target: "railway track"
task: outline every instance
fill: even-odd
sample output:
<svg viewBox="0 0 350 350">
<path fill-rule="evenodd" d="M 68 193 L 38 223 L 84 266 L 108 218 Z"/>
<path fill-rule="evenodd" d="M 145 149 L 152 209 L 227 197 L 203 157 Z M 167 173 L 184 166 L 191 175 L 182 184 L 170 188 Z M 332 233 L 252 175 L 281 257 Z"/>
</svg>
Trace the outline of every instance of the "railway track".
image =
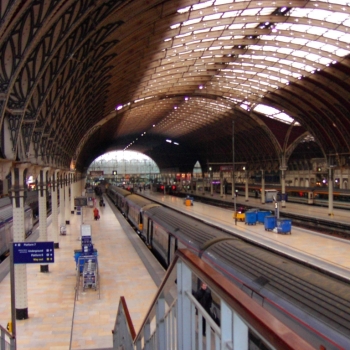
<svg viewBox="0 0 350 350">
<path fill-rule="evenodd" d="M 238 271 L 254 282 L 254 289 L 264 289 L 273 294 L 282 296 L 292 304 L 311 315 L 317 320 L 320 320 L 328 326 L 339 330 L 348 337 L 350 336 L 350 302 L 348 296 L 350 292 L 350 284 L 311 268 L 300 264 L 294 261 L 252 245 L 248 245 L 238 239 L 218 244 L 215 250 L 218 255 L 230 265 L 235 266 Z"/>
</svg>

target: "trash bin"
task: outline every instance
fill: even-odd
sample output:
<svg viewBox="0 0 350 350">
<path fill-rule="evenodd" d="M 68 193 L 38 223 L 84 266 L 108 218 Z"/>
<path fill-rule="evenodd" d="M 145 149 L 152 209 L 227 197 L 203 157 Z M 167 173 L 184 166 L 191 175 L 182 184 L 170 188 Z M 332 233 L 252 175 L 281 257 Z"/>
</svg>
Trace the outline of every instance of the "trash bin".
<svg viewBox="0 0 350 350">
<path fill-rule="evenodd" d="M 273 230 L 276 226 L 276 217 L 271 215 L 267 215 L 269 216 L 265 216 L 264 221 L 265 230 L 268 231 L 269 231 Z"/>
<path fill-rule="evenodd" d="M 277 232 L 283 234 L 291 234 L 291 220 L 289 219 L 277 219 Z"/>
<path fill-rule="evenodd" d="M 61 226 L 60 229 L 60 235 L 66 235 L 66 226 Z"/>
<path fill-rule="evenodd" d="M 247 211 L 245 214 L 245 224 L 252 225 L 256 225 L 257 219 L 257 212 L 255 211 Z"/>
<path fill-rule="evenodd" d="M 266 216 L 271 215 L 271 212 L 267 211 L 259 211 L 257 214 L 257 219 L 258 223 L 264 224 L 265 220 L 264 220 Z"/>
</svg>

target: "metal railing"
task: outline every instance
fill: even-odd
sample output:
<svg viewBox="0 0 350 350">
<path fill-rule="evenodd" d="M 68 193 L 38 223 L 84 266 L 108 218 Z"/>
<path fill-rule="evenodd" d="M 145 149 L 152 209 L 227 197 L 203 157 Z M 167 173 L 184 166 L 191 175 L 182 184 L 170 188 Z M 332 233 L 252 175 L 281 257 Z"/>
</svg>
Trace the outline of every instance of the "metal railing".
<svg viewBox="0 0 350 350">
<path fill-rule="evenodd" d="M 0 350 L 15 350 L 16 348 L 16 340 L 12 335 L 11 333 L 6 330 L 8 329 L 6 329 L 0 325 Z"/>
<path fill-rule="evenodd" d="M 113 331 L 113 349 L 140 350 L 198 350 L 220 349 L 225 350 L 247 350 L 253 347 L 253 341 L 257 339 L 268 349 L 310 350 L 314 348 L 269 313 L 237 287 L 191 252 L 184 250 L 179 250 L 162 283 L 136 336 L 126 304 L 123 296 L 120 302 L 115 327 Z M 213 317 L 199 304 L 192 292 L 196 289 L 198 280 L 205 282 L 213 295 L 213 299 L 220 312 L 220 319 L 214 321 Z"/>
</svg>

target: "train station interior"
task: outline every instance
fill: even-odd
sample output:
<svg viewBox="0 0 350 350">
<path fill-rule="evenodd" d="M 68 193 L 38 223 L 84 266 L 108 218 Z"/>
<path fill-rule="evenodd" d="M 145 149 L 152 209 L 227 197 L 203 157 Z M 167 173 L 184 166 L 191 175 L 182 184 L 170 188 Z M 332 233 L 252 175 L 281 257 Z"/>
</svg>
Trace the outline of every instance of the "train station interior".
<svg viewBox="0 0 350 350">
<path fill-rule="evenodd" d="M 146 306 L 139 302 L 143 298 L 130 290 L 126 293 L 133 298 L 130 317 L 123 298 L 116 300 L 109 293 L 115 292 L 112 280 L 125 283 L 112 274 L 114 251 L 107 250 L 115 244 L 111 226 L 131 243 L 129 249 L 142 255 L 131 259 L 134 265 L 122 266 L 127 257 L 120 258 L 118 269 L 129 268 L 123 277 L 138 289 L 146 272 L 133 279 L 132 272 L 145 263 L 147 254 L 134 240 L 152 227 L 137 223 L 134 236 L 125 225 L 124 195 L 110 196 L 107 186 L 102 193 L 86 191 L 94 178 L 102 172 L 114 186 L 123 178 L 142 177 L 142 184 L 150 182 L 176 186 L 180 192 L 232 203 L 237 195 L 240 200 L 266 206 L 265 187 L 278 186 L 280 209 L 301 212 L 288 205 L 288 199 L 297 198 L 300 205 L 316 208 L 314 213 L 303 210 L 310 219 L 320 218 L 345 230 L 349 223 L 342 211 L 350 209 L 350 33 L 350 3 L 344 0 L 103 0 L 27 1 L 0 1 L 0 114 L 0 210 L 1 252 L 7 267 L 0 267 L 0 288 L 4 288 L 7 302 L 0 309 L 0 350 L 15 349 L 118 349 L 128 333 L 132 349 L 176 349 L 195 348 L 247 349 L 267 349 L 292 348 L 295 343 L 302 349 L 312 348 L 316 340 L 293 328 L 289 329 L 280 318 L 276 327 L 268 327 L 272 316 L 263 308 L 253 315 L 245 295 L 233 295 L 230 284 L 178 242 L 169 241 L 169 246 L 178 248 L 167 271 L 148 268 Z M 89 341 L 89 327 L 74 335 L 72 328 L 74 317 L 65 319 L 58 308 L 52 315 L 71 324 L 60 329 L 65 339 L 63 343 L 45 342 L 45 329 L 54 337 L 54 319 L 40 319 L 40 297 L 49 293 L 57 271 L 63 284 L 73 283 L 67 290 L 67 304 L 74 300 L 73 313 L 79 302 L 74 250 L 94 252 L 94 237 L 100 254 L 105 251 L 111 257 L 98 263 L 99 272 L 105 267 L 112 278 L 103 281 L 111 288 L 103 291 L 105 313 L 102 333 L 107 339 Z M 57 259 L 54 264 L 29 265 L 10 262 L 10 242 L 34 241 L 53 242 Z M 207 282 L 221 302 L 221 326 L 205 316 L 205 310 L 199 309 L 190 291 L 193 287 L 189 274 Z M 123 171 L 115 164 L 104 167 L 95 160 L 111 151 L 134 151 L 149 157 Z M 164 186 L 163 194 L 150 184 L 146 195 L 162 205 L 170 194 Z M 84 212 L 93 230 L 92 239 L 82 246 L 81 228 Z M 342 340 L 327 339 L 327 343 L 319 342 L 318 349 L 341 349 Z M 97 325 L 81 304 L 78 324 Z M 204 339 L 197 332 L 206 320 L 215 334 Z M 93 220 L 92 209 L 99 207 L 101 220 Z M 327 243 L 333 257 L 340 248 Z M 42 327 L 36 340 L 34 331 L 36 322 Z M 73 256 L 73 269 L 63 264 Z M 119 330 L 115 322 L 118 314 L 123 325 Z M 29 323 L 18 325 L 16 334 L 15 319 Z M 254 186 L 264 189 L 259 196 Z M 136 330 L 130 325 L 136 316 Z M 165 197 L 153 199 L 154 192 Z M 350 276 L 341 273 L 342 282 Z M 34 283 L 37 276 L 44 285 Z M 97 261 L 90 262 L 97 271 Z M 318 212 L 317 205 L 327 208 Z M 30 177 L 34 187 L 27 185 Z M 126 198 L 129 208 L 135 208 Z"/>
</svg>

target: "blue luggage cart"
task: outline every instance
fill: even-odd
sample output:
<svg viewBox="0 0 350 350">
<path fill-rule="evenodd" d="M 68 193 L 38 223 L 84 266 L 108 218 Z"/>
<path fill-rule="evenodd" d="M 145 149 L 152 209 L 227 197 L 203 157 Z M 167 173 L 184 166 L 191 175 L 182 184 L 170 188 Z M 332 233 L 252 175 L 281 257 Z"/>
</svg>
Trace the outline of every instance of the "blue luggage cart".
<svg viewBox="0 0 350 350">
<path fill-rule="evenodd" d="M 247 211 L 245 214 L 245 224 L 252 225 L 256 225 L 257 219 L 257 212 L 255 211 Z"/>
<path fill-rule="evenodd" d="M 271 212 L 269 211 L 259 211 L 257 214 L 257 219 L 258 223 L 264 224 L 265 220 L 264 220 L 266 216 L 271 215 Z"/>
<path fill-rule="evenodd" d="M 290 219 L 277 219 L 277 232 L 283 234 L 291 234 L 291 229 L 292 223 Z"/>
<path fill-rule="evenodd" d="M 265 231 L 272 231 L 276 226 L 276 217 L 271 215 L 267 215 L 269 216 L 265 216 L 264 221 Z"/>
</svg>

